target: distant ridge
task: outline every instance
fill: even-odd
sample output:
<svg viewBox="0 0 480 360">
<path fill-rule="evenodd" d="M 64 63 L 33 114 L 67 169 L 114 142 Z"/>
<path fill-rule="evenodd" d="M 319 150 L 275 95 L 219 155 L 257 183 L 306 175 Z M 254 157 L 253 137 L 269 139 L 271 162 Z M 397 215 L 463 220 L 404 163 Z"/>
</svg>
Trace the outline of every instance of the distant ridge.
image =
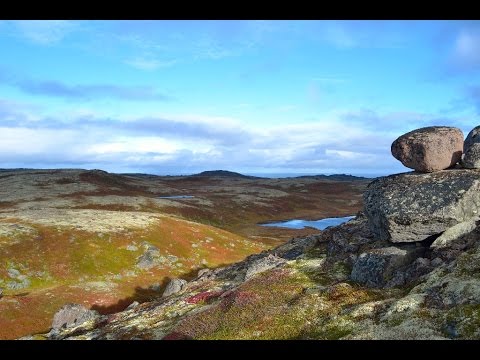
<svg viewBox="0 0 480 360">
<path fill-rule="evenodd" d="M 374 178 L 365 177 L 342 174 L 322 175 L 324 174 L 314 175 L 303 175 L 295 176 L 295 174 L 287 174 L 287 176 L 282 176 L 278 177 L 274 176 L 268 176 L 265 174 L 259 174 L 259 176 L 247 175 L 231 171 L 223 170 L 214 170 L 204 171 L 198 174 L 184 175 L 163 175 L 144 173 L 112 173 L 99 169 L 66 168 L 41 169 L 43 168 L 0 168 L 0 172 L 14 172 L 37 171 L 48 171 L 52 172 L 71 171 L 79 171 L 101 173 L 105 174 L 120 175 L 148 178 L 161 177 L 216 177 L 235 178 L 252 179 L 285 178 L 296 178 L 303 179 L 307 178 L 331 180 L 336 181 L 354 181 L 373 180 Z"/>
<path fill-rule="evenodd" d="M 310 178 L 325 179 L 339 181 L 346 181 L 367 180 L 373 180 L 370 178 L 362 177 L 350 175 L 342 174 L 334 174 L 330 175 L 313 175 L 299 176 L 296 178 Z"/>
<path fill-rule="evenodd" d="M 215 177 L 213 176 L 220 177 L 241 178 L 247 178 L 252 179 L 258 177 L 253 176 L 249 176 L 234 172 L 223 170 L 212 170 L 210 171 L 204 171 L 200 173 L 192 175 L 190 176 L 201 177 Z"/>
</svg>

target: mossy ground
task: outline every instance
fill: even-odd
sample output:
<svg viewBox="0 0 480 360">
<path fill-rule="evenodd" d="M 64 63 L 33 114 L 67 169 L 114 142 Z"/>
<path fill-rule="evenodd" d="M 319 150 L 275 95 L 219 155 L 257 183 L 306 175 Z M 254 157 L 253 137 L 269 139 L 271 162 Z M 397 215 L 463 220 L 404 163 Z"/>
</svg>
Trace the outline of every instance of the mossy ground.
<svg viewBox="0 0 480 360">
<path fill-rule="evenodd" d="M 214 300 L 214 305 L 199 313 L 186 318 L 172 329 L 173 333 L 196 339 L 338 339 L 349 334 L 353 325 L 348 315 L 339 315 L 344 307 L 381 299 L 381 292 L 367 290 L 342 282 L 336 281 L 338 274 L 324 275 L 320 278 L 311 276 L 312 268 L 318 265 L 316 261 L 309 266 L 307 261 L 292 261 L 286 267 L 270 270 L 246 282 L 230 293 Z M 320 290 L 312 293 L 307 290 L 320 287 Z"/>
<path fill-rule="evenodd" d="M 21 235 L 16 239 L 11 236 L 0 238 L 0 259 L 5 259 L 0 264 L 0 285 L 4 290 L 4 296 L 0 301 L 0 339 L 10 339 L 48 330 L 55 312 L 65 304 L 71 302 L 84 304 L 106 313 L 121 310 L 135 300 L 144 301 L 160 296 L 162 287 L 151 290 L 151 284 L 162 284 L 168 278 L 188 276 L 196 269 L 217 266 L 242 260 L 245 256 L 264 250 L 267 246 L 230 233 L 226 231 L 172 217 L 165 216 L 148 229 L 135 229 L 118 233 L 93 233 L 71 229 L 25 224 L 36 230 L 36 237 Z M 150 269 L 143 270 L 136 267 L 137 258 L 144 253 L 146 244 L 155 246 L 163 257 L 173 259 Z M 8 286 L 12 282 L 21 284 L 21 280 L 9 276 L 9 269 L 14 269 L 20 273 L 20 279 L 28 278 L 28 286 L 16 289 Z M 133 244 L 138 250 L 130 251 L 126 248 Z"/>
</svg>

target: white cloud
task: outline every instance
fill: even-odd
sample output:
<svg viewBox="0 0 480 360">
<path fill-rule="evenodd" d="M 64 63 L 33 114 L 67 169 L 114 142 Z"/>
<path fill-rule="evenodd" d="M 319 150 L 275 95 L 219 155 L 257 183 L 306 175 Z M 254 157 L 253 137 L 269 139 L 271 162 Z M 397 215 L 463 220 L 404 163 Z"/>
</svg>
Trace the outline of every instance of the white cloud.
<svg viewBox="0 0 480 360">
<path fill-rule="evenodd" d="M 0 167 L 5 167 L 5 163 L 15 162 L 18 167 L 35 167 L 56 164 L 65 167 L 80 166 L 90 168 L 102 168 L 108 171 L 117 171 L 121 169 L 134 169 L 145 172 L 194 172 L 199 169 L 261 169 L 268 171 L 275 169 L 288 169 L 303 172 L 308 169 L 318 172 L 348 173 L 352 170 L 370 172 L 406 171 L 390 154 L 390 144 L 405 131 L 400 127 L 379 126 L 390 122 L 394 119 L 416 118 L 415 114 L 402 113 L 382 114 L 365 111 L 333 113 L 326 117 L 302 124 L 269 126 L 258 124 L 246 125 L 240 119 L 190 114 L 171 116 L 157 114 L 149 118 L 104 118 L 87 109 L 88 118 L 70 116 L 67 120 L 47 118 L 30 123 L 21 121 L 16 126 L 14 121 L 0 128 L 2 139 L 0 143 Z M 444 125 L 455 125 L 452 119 Z"/>
<path fill-rule="evenodd" d="M 14 22 L 17 28 L 26 39 L 37 44 L 44 45 L 50 45 L 60 41 L 75 29 L 78 25 L 72 21 L 62 20 L 19 20 Z"/>
<path fill-rule="evenodd" d="M 334 155 L 332 156 L 337 157 L 340 159 L 344 159 L 351 160 L 360 159 L 365 156 L 365 154 L 357 152 L 342 150 L 334 150 L 329 149 L 325 150 L 325 155 Z"/>
<path fill-rule="evenodd" d="M 37 129 L 22 127 L 14 128 L 10 127 L 0 127 L 0 132 L 2 135 L 2 141 L 0 141 L 0 154 L 6 157 L 9 155 L 14 157 L 20 155 L 51 154 L 58 153 L 65 154 L 65 149 L 70 148 L 72 143 L 78 143 L 78 132 L 71 130 Z"/>
</svg>

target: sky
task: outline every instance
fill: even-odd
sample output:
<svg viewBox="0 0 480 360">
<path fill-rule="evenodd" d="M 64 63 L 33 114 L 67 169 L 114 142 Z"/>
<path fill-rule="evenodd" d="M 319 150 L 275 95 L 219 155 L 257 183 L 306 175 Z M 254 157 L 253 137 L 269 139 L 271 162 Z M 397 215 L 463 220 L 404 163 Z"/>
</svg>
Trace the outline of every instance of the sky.
<svg viewBox="0 0 480 360">
<path fill-rule="evenodd" d="M 398 136 L 420 127 L 438 125 L 459 127 L 466 134 L 480 123 L 480 21 L 310 21 L 248 20 L 222 21 L 139 21 L 12 21 L 2 20 L 0 27 L 0 168 L 73 168 L 100 169 L 116 173 L 187 174 L 207 170 L 221 169 L 250 174 L 345 174 L 375 176 L 410 171 L 390 155 L 390 145 Z"/>
</svg>

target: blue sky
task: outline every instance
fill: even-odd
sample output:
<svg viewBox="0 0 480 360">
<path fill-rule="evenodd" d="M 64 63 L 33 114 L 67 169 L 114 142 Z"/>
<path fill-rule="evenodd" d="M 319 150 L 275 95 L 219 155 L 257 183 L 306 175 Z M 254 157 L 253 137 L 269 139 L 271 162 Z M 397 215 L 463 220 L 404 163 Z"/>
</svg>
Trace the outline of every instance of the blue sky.
<svg viewBox="0 0 480 360">
<path fill-rule="evenodd" d="M 390 144 L 401 134 L 419 127 L 434 125 L 458 126 L 466 134 L 479 123 L 480 101 L 480 21 L 0 21 L 0 167 L 71 168 L 98 168 L 113 172 L 144 172 L 162 174 L 180 174 L 215 169 L 224 169 L 246 173 L 339 173 L 379 175 L 407 171 L 390 153 Z"/>
</svg>

